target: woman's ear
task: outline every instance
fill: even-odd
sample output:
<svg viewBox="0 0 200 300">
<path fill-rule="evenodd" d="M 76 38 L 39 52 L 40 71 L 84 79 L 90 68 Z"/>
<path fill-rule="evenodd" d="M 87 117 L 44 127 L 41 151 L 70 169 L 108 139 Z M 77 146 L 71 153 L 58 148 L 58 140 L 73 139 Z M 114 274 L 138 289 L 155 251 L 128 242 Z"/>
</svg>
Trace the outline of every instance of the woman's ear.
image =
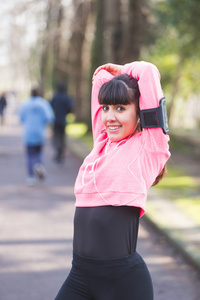
<svg viewBox="0 0 200 300">
<path fill-rule="evenodd" d="M 141 121 L 139 116 L 136 124 L 136 128 L 137 132 L 141 132 L 142 130 Z"/>
<path fill-rule="evenodd" d="M 138 117 L 138 119 L 136 123 L 136 127 L 140 121 L 140 117 Z"/>
</svg>

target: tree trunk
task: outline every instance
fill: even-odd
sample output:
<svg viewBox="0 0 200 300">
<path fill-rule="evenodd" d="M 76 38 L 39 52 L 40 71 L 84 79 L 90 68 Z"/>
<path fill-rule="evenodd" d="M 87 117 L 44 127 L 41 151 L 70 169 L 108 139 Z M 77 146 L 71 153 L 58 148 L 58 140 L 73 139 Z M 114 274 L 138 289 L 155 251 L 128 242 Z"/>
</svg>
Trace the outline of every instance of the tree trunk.
<svg viewBox="0 0 200 300">
<path fill-rule="evenodd" d="M 74 3 L 75 7 L 75 11 L 74 20 L 72 26 L 72 33 L 69 45 L 68 53 L 69 75 L 70 75 L 69 80 L 70 85 L 73 86 L 72 93 L 74 97 L 76 105 L 75 111 L 77 120 L 80 121 L 82 120 L 83 96 L 82 79 L 82 75 L 83 65 L 82 60 L 83 48 L 85 39 L 85 35 L 87 23 L 91 9 L 91 0 L 80 1 L 82 0 L 76 1 Z"/>
<path fill-rule="evenodd" d="M 175 78 L 173 82 L 173 87 L 171 95 L 171 99 L 170 103 L 168 107 L 168 117 L 169 125 L 171 124 L 173 111 L 174 107 L 175 100 L 177 95 L 179 91 L 179 80 L 181 76 L 181 70 L 184 63 L 182 58 L 181 60 L 180 58 L 179 64 L 178 62 L 177 68 L 175 74 Z"/>
<path fill-rule="evenodd" d="M 96 9 L 97 13 L 96 20 L 95 37 L 93 43 L 91 56 L 92 58 L 92 74 L 96 68 L 100 65 L 109 62 L 115 63 L 119 63 L 120 57 L 121 35 L 121 31 L 120 10 L 121 6 L 120 4 L 120 0 L 98 0 L 96 3 Z"/>
<path fill-rule="evenodd" d="M 42 45 L 41 64 L 41 73 L 40 83 L 41 93 L 43 94 L 45 90 L 46 84 L 45 85 L 46 80 L 45 80 L 47 72 L 48 60 L 50 49 L 50 45 L 49 34 L 51 18 L 51 0 L 49 0 L 48 3 L 47 12 L 46 27 L 42 41 Z"/>
<path fill-rule="evenodd" d="M 43 38 L 43 46 L 41 58 L 41 89 L 45 92 L 52 89 L 52 87 L 55 87 L 55 81 L 61 80 L 63 72 L 59 66 L 61 65 L 60 58 L 61 38 L 62 22 L 62 18 L 63 14 L 61 0 L 48 0 L 47 12 L 46 27 Z"/>
<path fill-rule="evenodd" d="M 122 52 L 121 60 L 124 64 L 125 63 L 140 59 L 139 58 L 142 45 L 142 37 L 144 32 L 145 22 L 144 16 L 142 12 L 143 5 L 143 0 L 129 0 L 129 3 L 127 9 L 127 14 L 126 21 L 123 27 L 123 33 Z"/>
<path fill-rule="evenodd" d="M 56 3 L 56 7 L 54 5 L 54 12 L 56 8 L 56 12 L 57 17 L 55 21 L 56 21 L 55 28 L 53 44 L 53 58 L 52 85 L 55 89 L 56 84 L 59 82 L 64 80 L 66 76 L 66 71 L 62 70 L 64 69 L 60 67 L 62 65 L 61 54 L 61 50 L 62 44 L 61 46 L 62 40 L 62 27 L 63 13 L 63 9 L 62 5 L 61 0 L 57 0 Z"/>
<path fill-rule="evenodd" d="M 94 38 L 91 51 L 91 74 L 93 74 L 93 73 L 98 66 L 104 63 L 105 63 L 104 46 L 103 36 L 104 20 L 103 13 L 104 15 L 104 2 L 107 0 L 96 0 L 95 6 L 96 18 L 95 31 Z"/>
<path fill-rule="evenodd" d="M 104 2 L 104 9 L 103 18 L 104 16 L 103 29 L 104 48 L 105 54 L 105 61 L 104 63 L 108 62 L 119 63 L 119 54 L 121 39 L 121 31 L 120 10 L 120 0 L 108 0 Z"/>
</svg>

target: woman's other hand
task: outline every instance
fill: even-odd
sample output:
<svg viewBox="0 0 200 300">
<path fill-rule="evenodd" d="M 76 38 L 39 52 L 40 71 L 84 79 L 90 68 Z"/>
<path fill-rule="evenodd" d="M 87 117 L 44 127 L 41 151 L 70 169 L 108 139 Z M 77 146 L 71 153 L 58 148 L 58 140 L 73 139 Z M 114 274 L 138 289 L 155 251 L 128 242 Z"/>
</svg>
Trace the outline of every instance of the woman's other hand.
<svg viewBox="0 0 200 300">
<path fill-rule="evenodd" d="M 99 71 L 103 69 L 110 73 L 114 76 L 116 76 L 120 74 L 121 74 L 122 65 L 113 64 L 111 63 L 107 63 L 109 64 L 105 64 L 101 66 L 100 66 L 95 70 L 92 80 L 93 81 L 95 77 L 98 73 Z"/>
</svg>

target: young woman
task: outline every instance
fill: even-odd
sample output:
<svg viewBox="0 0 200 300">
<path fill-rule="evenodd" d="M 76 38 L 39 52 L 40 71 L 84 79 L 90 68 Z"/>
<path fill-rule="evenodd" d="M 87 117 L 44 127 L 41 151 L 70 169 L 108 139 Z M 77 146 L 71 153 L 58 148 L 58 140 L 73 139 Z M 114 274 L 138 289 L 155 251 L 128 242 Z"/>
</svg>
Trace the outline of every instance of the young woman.
<svg viewBox="0 0 200 300">
<path fill-rule="evenodd" d="M 74 220 L 73 261 L 70 273 L 57 295 L 56 300 L 80 300 L 84 299 L 103 300 L 153 300 L 153 289 L 150 274 L 144 261 L 136 251 L 139 218 L 144 214 L 147 195 L 147 190 L 162 177 L 169 155 L 168 144 L 169 137 L 163 132 L 162 128 L 155 128 L 141 129 L 140 122 L 140 110 L 159 107 L 159 102 L 163 95 L 160 83 L 160 76 L 156 67 L 150 63 L 142 62 L 134 62 L 123 66 L 107 64 L 98 68 L 94 75 L 92 94 L 92 120 L 94 148 L 84 161 L 79 171 L 75 185 L 76 209 Z"/>
</svg>

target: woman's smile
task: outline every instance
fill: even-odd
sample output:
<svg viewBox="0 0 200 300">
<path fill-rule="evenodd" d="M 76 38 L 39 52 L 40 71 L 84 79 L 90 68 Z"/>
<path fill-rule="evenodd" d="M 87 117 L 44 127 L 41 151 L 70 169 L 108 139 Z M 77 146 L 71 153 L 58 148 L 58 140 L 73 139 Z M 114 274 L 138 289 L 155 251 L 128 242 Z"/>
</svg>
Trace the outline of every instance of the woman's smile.
<svg viewBox="0 0 200 300">
<path fill-rule="evenodd" d="M 122 126 L 120 125 L 107 125 L 108 130 L 112 132 L 119 130 Z"/>
</svg>

